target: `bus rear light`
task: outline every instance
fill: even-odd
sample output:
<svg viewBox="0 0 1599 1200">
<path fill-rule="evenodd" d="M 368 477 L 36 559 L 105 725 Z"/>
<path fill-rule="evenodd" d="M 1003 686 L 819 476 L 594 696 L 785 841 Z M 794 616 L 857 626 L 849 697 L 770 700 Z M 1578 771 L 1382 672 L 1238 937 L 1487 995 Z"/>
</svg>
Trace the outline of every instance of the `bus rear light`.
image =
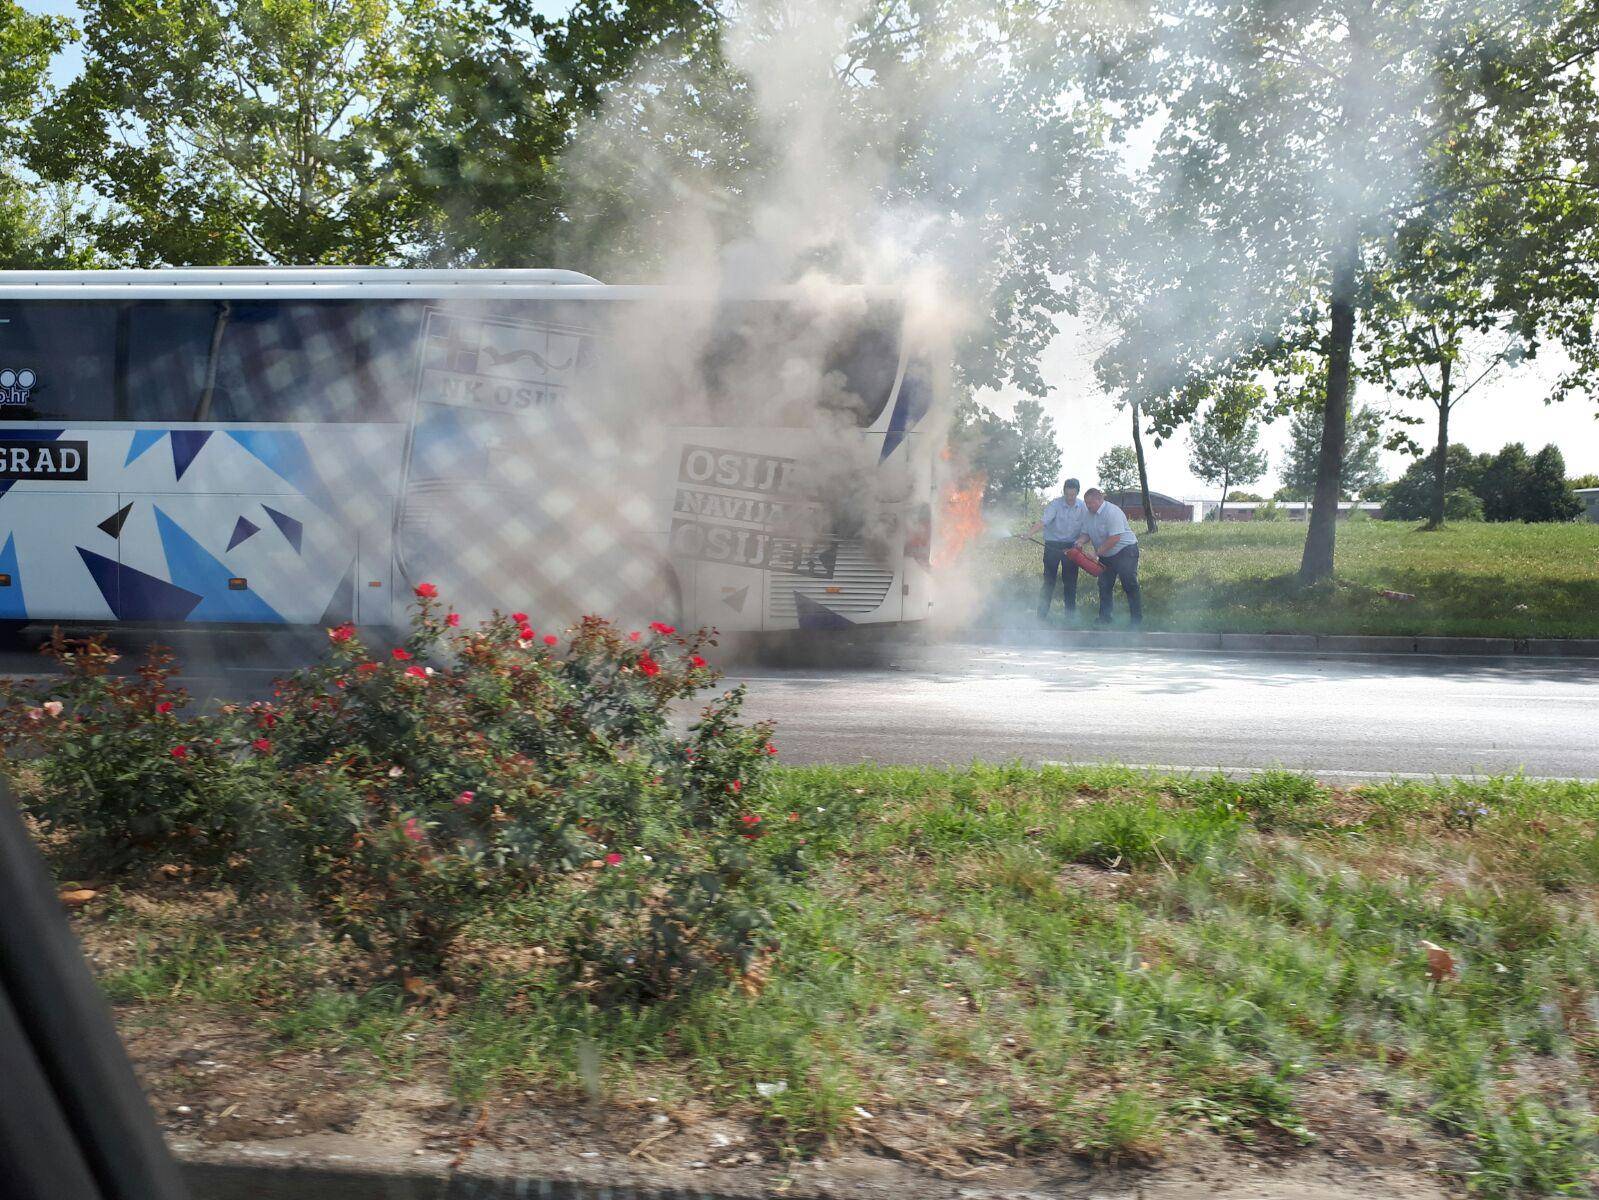
<svg viewBox="0 0 1599 1200">
<path fill-rule="evenodd" d="M 825 588 L 825 593 L 832 595 L 841 594 L 843 590 L 840 586 L 829 586 Z"/>
<path fill-rule="evenodd" d="M 373 580 L 366 585 L 370 588 L 380 588 L 382 585 L 381 581 Z"/>
<path fill-rule="evenodd" d="M 12 586 L 12 579 L 10 573 L 0 573 L 0 587 L 8 587 Z"/>
<path fill-rule="evenodd" d="M 243 577 L 231 577 L 228 581 L 228 589 L 237 591 L 248 590 L 248 586 L 247 579 Z"/>
</svg>

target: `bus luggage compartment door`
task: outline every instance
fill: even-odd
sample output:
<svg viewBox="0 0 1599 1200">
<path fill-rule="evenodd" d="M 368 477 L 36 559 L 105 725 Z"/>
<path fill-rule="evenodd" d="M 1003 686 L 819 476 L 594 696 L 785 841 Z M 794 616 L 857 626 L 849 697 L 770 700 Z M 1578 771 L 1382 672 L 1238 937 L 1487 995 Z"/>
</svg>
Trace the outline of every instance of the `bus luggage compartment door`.
<svg viewBox="0 0 1599 1200">
<path fill-rule="evenodd" d="M 118 570 L 122 499 L 114 492 L 91 492 L 30 490 L 21 482 L 0 496 L 0 620 L 114 620 L 120 603 Z"/>
<path fill-rule="evenodd" d="M 130 506 L 120 540 L 123 583 L 122 618 L 228 623 L 281 624 L 336 623 L 352 617 L 360 563 L 355 532 L 303 497 L 292 495 L 137 495 L 123 494 L 121 500 Z M 127 596 L 131 586 L 148 593 L 161 611 L 142 612 Z"/>
</svg>

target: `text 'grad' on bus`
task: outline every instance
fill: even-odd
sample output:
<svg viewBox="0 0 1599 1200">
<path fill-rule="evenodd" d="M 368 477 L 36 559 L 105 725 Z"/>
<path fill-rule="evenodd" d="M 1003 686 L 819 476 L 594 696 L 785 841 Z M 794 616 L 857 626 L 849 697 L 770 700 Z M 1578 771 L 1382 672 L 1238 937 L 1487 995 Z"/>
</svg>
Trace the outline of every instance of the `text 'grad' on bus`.
<svg viewBox="0 0 1599 1200">
<path fill-rule="evenodd" d="M 944 346 L 913 334 L 903 298 L 884 288 L 801 288 L 717 298 L 668 288 L 607 286 L 573 272 L 260 269 L 0 273 L 0 621 L 395 625 L 403 622 L 411 587 L 426 579 L 469 617 L 524 608 L 552 627 L 587 614 L 734 630 L 827 629 L 925 618 L 932 604 L 933 416 L 945 403 Z"/>
</svg>

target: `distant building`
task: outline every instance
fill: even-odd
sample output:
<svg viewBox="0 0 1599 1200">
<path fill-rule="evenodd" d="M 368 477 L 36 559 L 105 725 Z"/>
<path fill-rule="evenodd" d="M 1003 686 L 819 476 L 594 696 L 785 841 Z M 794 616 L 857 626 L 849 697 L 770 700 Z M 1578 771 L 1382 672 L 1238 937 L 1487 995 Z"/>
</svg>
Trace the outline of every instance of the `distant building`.
<svg viewBox="0 0 1599 1200">
<path fill-rule="evenodd" d="M 1575 490 L 1575 495 L 1584 503 L 1587 521 L 1594 523 L 1599 523 L 1599 488 L 1584 488 Z"/>
<path fill-rule="evenodd" d="M 1226 521 L 1253 521 L 1258 510 L 1274 503 L 1284 514 L 1287 519 L 1293 521 L 1307 521 L 1311 505 L 1303 501 L 1267 501 L 1261 502 L 1247 501 L 1235 502 L 1229 501 L 1221 518 Z M 1356 508 L 1374 517 L 1380 517 L 1382 506 L 1380 502 L 1361 502 L 1341 501 L 1338 506 L 1338 519 L 1346 519 Z M 1200 501 L 1203 518 L 1212 518 L 1220 505 L 1216 500 Z"/>
<path fill-rule="evenodd" d="M 1157 522 L 1172 523 L 1191 523 L 1198 519 L 1197 505 L 1193 502 L 1177 499 L 1167 495 L 1151 491 L 1150 500 Z M 1120 507 L 1131 522 L 1144 520 L 1145 516 L 1141 492 L 1136 490 L 1106 492 L 1106 498 Z"/>
</svg>

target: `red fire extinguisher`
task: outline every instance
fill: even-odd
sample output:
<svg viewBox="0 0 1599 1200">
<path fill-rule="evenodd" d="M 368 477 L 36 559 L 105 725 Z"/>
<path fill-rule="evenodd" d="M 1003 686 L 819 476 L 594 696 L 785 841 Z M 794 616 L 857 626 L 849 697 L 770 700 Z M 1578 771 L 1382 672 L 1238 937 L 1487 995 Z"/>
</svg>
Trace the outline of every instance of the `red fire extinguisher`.
<svg viewBox="0 0 1599 1200">
<path fill-rule="evenodd" d="M 1066 557 L 1094 577 L 1100 576 L 1103 572 L 1104 568 L 1101 563 L 1085 554 L 1075 546 L 1066 552 Z"/>
</svg>

